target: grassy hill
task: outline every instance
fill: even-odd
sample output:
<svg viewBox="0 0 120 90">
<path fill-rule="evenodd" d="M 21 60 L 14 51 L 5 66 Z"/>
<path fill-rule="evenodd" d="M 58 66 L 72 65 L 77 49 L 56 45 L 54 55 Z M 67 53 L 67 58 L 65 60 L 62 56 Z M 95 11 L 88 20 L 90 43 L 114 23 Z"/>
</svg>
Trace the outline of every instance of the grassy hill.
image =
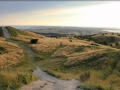
<svg viewBox="0 0 120 90">
<path fill-rule="evenodd" d="M 119 45 L 120 41 L 120 34 L 116 33 L 101 33 L 101 34 L 87 35 L 82 36 L 78 36 L 75 38 L 82 39 L 86 39 L 90 41 L 94 41 L 94 42 L 105 45 L 108 45 L 115 48 L 120 48 L 120 43 Z"/>
<path fill-rule="evenodd" d="M 16 43 L 10 42 L 3 37 L 0 37 L 0 90 L 11 90 L 9 89 L 17 90 L 19 88 L 23 85 L 30 83 L 30 82 L 35 80 L 38 78 L 32 74 L 32 71 L 34 67 L 32 62 L 30 58 L 23 49 L 24 48 L 22 48 L 18 45 Z M 0 29 L 1 31 L 2 33 L 2 29 Z"/>
<path fill-rule="evenodd" d="M 119 90 L 120 86 L 120 59 L 119 61 L 120 55 L 120 51 L 118 47 L 116 47 L 117 43 L 119 43 L 119 35 L 117 34 L 102 34 L 88 35 L 82 36 L 75 38 L 66 37 L 56 38 L 51 38 L 36 34 L 31 32 L 25 31 L 16 30 L 16 29 L 11 27 L 7 27 L 9 30 L 11 36 L 14 40 L 18 40 L 18 42 L 21 42 L 25 44 L 32 49 L 35 53 L 35 60 L 34 64 L 37 65 L 45 71 L 50 74 L 56 77 L 63 79 L 77 79 L 81 81 L 80 87 L 85 88 L 88 90 Z M 36 38 L 40 40 L 36 43 L 38 44 L 33 44 L 29 43 L 32 38 Z M 3 51 L 1 52 L 5 52 L 7 50 L 2 49 Z M 105 43 L 108 42 L 108 44 Z"/>
<path fill-rule="evenodd" d="M 119 87 L 120 82 L 118 81 L 120 80 L 119 75 L 120 74 L 119 69 L 119 57 L 120 57 L 119 53 L 120 53 L 119 49 L 117 49 L 108 45 L 108 46 L 96 43 L 92 41 L 87 41 L 83 39 L 79 39 L 73 38 L 72 39 L 68 38 L 55 38 L 41 37 L 43 38 L 39 38 L 39 42 L 36 44 L 28 44 L 28 45 L 36 54 L 36 62 L 43 70 L 52 75 L 62 79 L 72 79 L 72 78 L 80 80 L 83 84 L 81 84 L 81 87 L 88 88 L 91 90 L 95 90 L 101 88 L 101 90 L 109 90 L 112 88 L 114 88 L 114 90 L 117 90 Z M 28 41 L 30 40 L 25 39 L 24 40 Z"/>
</svg>

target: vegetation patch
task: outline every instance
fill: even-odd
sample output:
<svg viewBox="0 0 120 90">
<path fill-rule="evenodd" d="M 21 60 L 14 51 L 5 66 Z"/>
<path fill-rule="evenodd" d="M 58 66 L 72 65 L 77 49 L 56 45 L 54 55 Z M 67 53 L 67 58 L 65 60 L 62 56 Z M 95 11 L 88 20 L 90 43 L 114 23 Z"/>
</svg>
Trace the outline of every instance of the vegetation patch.
<svg viewBox="0 0 120 90">
<path fill-rule="evenodd" d="M 76 48 L 75 51 L 76 52 L 83 52 L 85 48 L 84 46 L 80 46 Z"/>
<path fill-rule="evenodd" d="M 4 53 L 6 50 L 6 48 L 0 46 L 0 54 Z"/>
<path fill-rule="evenodd" d="M 18 90 L 22 85 L 29 84 L 30 82 L 35 80 L 39 78 L 33 75 L 34 64 L 32 61 L 31 57 L 30 57 L 17 45 L 11 42 L 1 41 L 0 43 L 1 47 L 0 45 L 0 52 L 3 54 L 0 54 L 0 61 L 1 59 L 0 64 L 0 90 Z M 26 48 L 23 43 L 21 46 L 21 48 L 23 44 L 23 48 L 24 46 L 26 51 Z M 15 43 L 20 43 L 18 42 L 17 42 Z M 6 53 L 3 52 L 8 52 Z"/>
<path fill-rule="evenodd" d="M 111 33 L 105 33 L 101 34 L 98 34 L 90 35 L 76 36 L 75 38 L 87 40 L 86 39 L 89 41 L 94 41 L 96 43 L 105 45 L 109 46 L 108 45 L 115 48 L 120 48 L 120 43 L 119 45 L 120 39 L 120 35 L 119 34 Z"/>
<path fill-rule="evenodd" d="M 0 90 L 7 90 L 12 89 L 16 90 L 22 86 L 22 85 L 29 84 L 30 82 L 38 79 L 38 77 L 34 76 L 32 73 L 33 70 L 31 70 L 35 67 L 33 67 L 33 63 L 29 60 L 27 56 L 22 61 L 21 63 L 20 61 L 20 63 L 13 66 L 8 67 L 6 68 L 0 69 Z"/>
<path fill-rule="evenodd" d="M 38 39 L 31 39 L 31 44 L 36 44 L 38 41 Z"/>
<path fill-rule="evenodd" d="M 5 27 L 8 29 L 9 33 L 12 38 L 15 37 L 17 37 L 19 34 L 24 35 L 30 35 L 24 31 L 19 30 L 15 28 L 9 26 Z"/>
</svg>

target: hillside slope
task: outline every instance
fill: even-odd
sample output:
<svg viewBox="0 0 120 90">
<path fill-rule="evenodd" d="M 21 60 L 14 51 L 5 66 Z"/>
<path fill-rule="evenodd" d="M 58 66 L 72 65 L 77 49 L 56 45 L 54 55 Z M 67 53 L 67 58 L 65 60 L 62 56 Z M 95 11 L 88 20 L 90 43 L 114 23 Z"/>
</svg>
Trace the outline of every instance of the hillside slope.
<svg viewBox="0 0 120 90">
<path fill-rule="evenodd" d="M 31 60 L 27 55 L 25 51 L 17 44 L 11 40 L 7 40 L 6 38 L 2 37 L 0 37 L 0 90 L 7 90 L 12 89 L 16 90 L 22 86 L 22 85 L 30 83 L 30 82 L 35 80 L 37 79 L 36 76 L 32 75 L 33 64 Z"/>
<path fill-rule="evenodd" d="M 100 34 L 88 35 L 80 36 L 76 36 L 76 38 L 80 39 L 84 39 L 85 40 L 86 39 L 90 41 L 93 41 L 97 43 L 110 46 L 116 48 L 120 48 L 120 34 L 116 33 L 102 33 Z"/>
<path fill-rule="evenodd" d="M 106 34 L 105 36 L 103 34 L 90 36 L 95 39 L 85 40 L 89 38 L 85 36 L 81 36 L 83 37 L 78 39 L 74 38 L 67 37 L 55 38 L 50 38 L 30 32 L 27 31 L 26 34 L 22 34 L 17 32 L 18 34 L 14 36 L 13 34 L 13 38 L 14 40 L 18 40 L 28 45 L 35 53 L 35 63 L 45 71 L 50 74 L 56 77 L 63 79 L 78 79 L 82 82 L 81 87 L 86 88 L 87 88 L 90 90 L 119 90 L 120 86 L 120 68 L 119 66 L 120 62 L 119 57 L 120 59 L 120 52 L 119 48 L 114 47 L 96 42 L 94 41 L 104 40 L 104 39 L 108 41 L 111 44 L 115 44 L 113 43 L 119 42 L 119 36 Z M 29 43 L 32 38 L 36 38 L 40 40 L 35 44 L 33 44 Z M 110 39 L 105 37 L 114 37 L 115 37 L 115 41 L 109 40 Z M 10 29 L 9 31 L 13 30 L 9 28 Z"/>
</svg>

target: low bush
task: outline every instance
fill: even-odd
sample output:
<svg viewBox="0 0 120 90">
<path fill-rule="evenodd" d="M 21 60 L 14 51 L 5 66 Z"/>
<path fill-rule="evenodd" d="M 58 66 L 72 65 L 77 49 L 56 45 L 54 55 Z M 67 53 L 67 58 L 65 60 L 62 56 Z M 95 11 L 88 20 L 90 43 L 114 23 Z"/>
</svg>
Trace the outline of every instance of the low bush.
<svg viewBox="0 0 120 90">
<path fill-rule="evenodd" d="M 73 40 L 69 39 L 70 42 L 73 42 L 71 41 Z"/>
<path fill-rule="evenodd" d="M 39 39 L 31 39 L 30 43 L 31 41 L 31 44 L 36 44 L 37 43 Z"/>
<path fill-rule="evenodd" d="M 0 54 L 4 52 L 5 52 L 6 49 L 0 46 Z"/>
<path fill-rule="evenodd" d="M 80 46 L 76 48 L 75 51 L 76 52 L 80 52 L 84 51 L 85 46 L 84 48 L 84 46 Z"/>
</svg>

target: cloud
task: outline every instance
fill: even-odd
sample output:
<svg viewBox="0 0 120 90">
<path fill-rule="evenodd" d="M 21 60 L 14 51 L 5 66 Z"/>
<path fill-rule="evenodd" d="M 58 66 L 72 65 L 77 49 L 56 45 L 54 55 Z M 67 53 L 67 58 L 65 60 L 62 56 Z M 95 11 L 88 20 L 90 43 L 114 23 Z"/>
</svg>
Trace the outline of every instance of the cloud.
<svg viewBox="0 0 120 90">
<path fill-rule="evenodd" d="M 114 2 L 109 2 L 102 4 L 83 6 L 79 6 L 65 7 L 61 7 L 45 9 L 40 9 L 34 10 L 23 12 L 15 13 L 3 16 L 3 19 L 1 19 L 2 23 L 10 24 L 27 25 L 49 25 L 66 26 L 81 26 L 98 27 L 120 27 L 120 11 L 119 13 L 120 6 L 120 2 L 116 2 L 118 1 Z"/>
</svg>

